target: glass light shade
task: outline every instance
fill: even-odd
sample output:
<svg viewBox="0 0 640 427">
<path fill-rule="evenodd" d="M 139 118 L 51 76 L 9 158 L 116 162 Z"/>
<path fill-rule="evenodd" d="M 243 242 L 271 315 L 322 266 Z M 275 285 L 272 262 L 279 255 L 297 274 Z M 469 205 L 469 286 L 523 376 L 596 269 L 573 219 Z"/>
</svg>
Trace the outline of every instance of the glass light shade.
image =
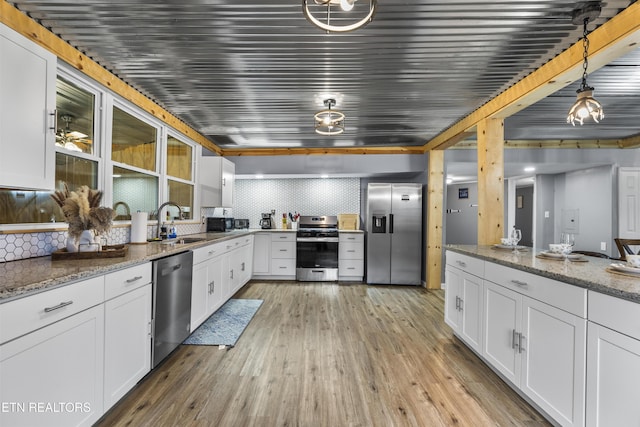
<svg viewBox="0 0 640 427">
<path fill-rule="evenodd" d="M 567 123 L 570 123 L 575 126 L 576 122 L 583 126 L 584 120 L 590 117 L 597 123 L 604 118 L 604 113 L 602 105 L 593 97 L 593 88 L 585 88 L 579 90 L 577 93 L 577 100 L 571 108 L 567 117 Z"/>
<path fill-rule="evenodd" d="M 330 136 L 338 135 L 343 133 L 345 129 L 344 125 L 345 115 L 340 111 L 327 109 L 318 112 L 314 115 L 315 121 L 315 132 L 321 135 Z"/>
<path fill-rule="evenodd" d="M 340 0 L 340 7 L 341 7 L 343 11 L 351 11 L 353 8 L 356 0 Z"/>
<path fill-rule="evenodd" d="M 319 28 L 327 32 L 349 32 L 360 28 L 372 21 L 377 9 L 377 0 L 369 0 L 369 4 L 368 11 L 361 13 L 356 13 L 365 8 L 357 8 L 353 15 L 353 20 L 348 23 L 340 19 L 332 22 L 332 7 L 337 8 L 337 12 L 344 11 L 348 12 L 353 10 L 357 0 L 302 0 L 302 5 L 303 13 L 307 20 Z M 322 13 L 319 12 L 317 7 L 309 7 L 309 3 L 326 8 Z"/>
</svg>

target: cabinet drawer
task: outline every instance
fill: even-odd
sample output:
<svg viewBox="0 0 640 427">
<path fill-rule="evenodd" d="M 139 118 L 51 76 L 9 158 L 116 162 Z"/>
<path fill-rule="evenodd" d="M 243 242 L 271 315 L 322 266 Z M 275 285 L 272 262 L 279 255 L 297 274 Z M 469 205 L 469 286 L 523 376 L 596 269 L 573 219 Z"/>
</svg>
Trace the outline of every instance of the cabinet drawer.
<svg viewBox="0 0 640 427">
<path fill-rule="evenodd" d="M 293 259 L 272 259 L 271 264 L 271 274 L 275 276 L 285 275 L 294 276 L 296 275 L 295 260 Z"/>
<path fill-rule="evenodd" d="M 640 304 L 592 291 L 588 291 L 588 317 L 589 321 L 594 322 L 606 327 L 640 340 Z"/>
<path fill-rule="evenodd" d="M 480 277 L 484 277 L 485 271 L 485 262 L 481 259 L 465 255 L 450 251 L 446 251 L 446 264 L 467 272 L 476 276 Z"/>
<path fill-rule="evenodd" d="M 339 260 L 350 260 L 357 259 L 361 260 L 364 259 L 364 249 L 362 243 L 346 242 L 339 242 Z"/>
<path fill-rule="evenodd" d="M 340 244 L 342 244 L 348 242 L 354 243 L 358 243 L 362 244 L 364 241 L 364 233 L 350 233 L 340 232 L 339 235 L 339 240 Z"/>
<path fill-rule="evenodd" d="M 225 246 L 225 242 L 219 242 L 203 247 L 197 248 L 193 250 L 193 264 L 195 265 L 213 258 L 222 254 L 226 251 Z"/>
<path fill-rule="evenodd" d="M 272 242 L 295 242 L 296 240 L 296 233 L 294 232 L 273 232 L 275 233 L 271 233 L 271 236 Z"/>
<path fill-rule="evenodd" d="M 587 311 L 587 290 L 579 287 L 522 271 L 493 263 L 487 262 L 485 266 L 485 279 L 530 297 L 561 309 L 583 318 L 586 318 Z"/>
<path fill-rule="evenodd" d="M 109 300 L 117 296 L 138 288 L 152 281 L 152 267 L 151 263 L 146 263 L 144 264 L 128 268 L 111 273 L 105 275 L 105 300 Z"/>
<path fill-rule="evenodd" d="M 0 305 L 0 344 L 70 316 L 86 309 L 104 302 L 104 275 L 26 297 Z"/>
<path fill-rule="evenodd" d="M 281 259 L 295 259 L 296 255 L 296 246 L 295 242 L 279 242 L 275 241 L 271 243 L 271 252 L 272 258 L 276 259 L 280 258 Z"/>
<path fill-rule="evenodd" d="M 339 262 L 339 276 L 357 276 L 361 277 L 364 276 L 364 264 L 363 260 L 342 260 L 342 258 Z"/>
</svg>

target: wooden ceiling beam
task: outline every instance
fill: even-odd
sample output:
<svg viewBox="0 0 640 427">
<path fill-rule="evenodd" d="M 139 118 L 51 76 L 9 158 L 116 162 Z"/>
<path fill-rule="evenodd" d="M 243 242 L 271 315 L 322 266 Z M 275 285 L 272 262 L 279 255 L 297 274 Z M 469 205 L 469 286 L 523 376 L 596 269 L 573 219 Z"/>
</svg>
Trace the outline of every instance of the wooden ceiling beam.
<svg viewBox="0 0 640 427">
<path fill-rule="evenodd" d="M 0 22 L 6 25 L 54 54 L 60 59 L 67 63 L 155 117 L 206 148 L 219 154 L 223 151 L 215 144 L 175 116 L 159 106 L 152 100 L 126 83 L 103 67 L 85 55 L 4 0 L 0 0 Z"/>
<path fill-rule="evenodd" d="M 222 156 L 271 156 L 294 155 L 347 155 L 351 154 L 355 155 L 378 154 L 423 154 L 424 150 L 422 146 L 410 147 L 412 146 L 405 146 L 403 147 L 339 147 L 317 148 L 254 148 L 232 149 L 226 149 L 222 150 Z"/>
<path fill-rule="evenodd" d="M 470 114 L 443 131 L 424 145 L 425 151 L 449 148 L 454 140 L 477 125 L 481 121 L 488 118 L 499 118 L 503 119 L 512 115 L 579 79 L 582 74 L 583 52 L 582 41 L 575 44 Z M 637 48 L 640 41 L 640 2 L 636 2 L 589 34 L 589 65 L 590 73 L 598 69 L 625 54 Z"/>
</svg>

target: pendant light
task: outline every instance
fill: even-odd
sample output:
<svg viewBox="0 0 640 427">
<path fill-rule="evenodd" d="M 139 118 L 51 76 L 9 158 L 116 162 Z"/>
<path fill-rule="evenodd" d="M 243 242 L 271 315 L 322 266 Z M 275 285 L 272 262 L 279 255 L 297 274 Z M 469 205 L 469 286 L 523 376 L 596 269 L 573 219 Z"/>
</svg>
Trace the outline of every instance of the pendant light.
<svg viewBox="0 0 640 427">
<path fill-rule="evenodd" d="M 349 32 L 360 28 L 372 21 L 377 9 L 377 0 L 302 0 L 302 5 L 303 13 L 306 19 L 319 28 L 329 33 L 334 32 Z M 359 6 L 355 5 L 359 1 Z M 369 5 L 364 5 L 367 1 Z"/>
<path fill-rule="evenodd" d="M 314 115 L 315 123 L 314 127 L 317 134 L 328 136 L 335 136 L 343 133 L 345 129 L 344 124 L 345 116 L 341 111 L 331 109 L 336 103 L 336 99 L 331 98 L 324 100 L 324 104 L 328 109 L 320 111 Z"/>
<path fill-rule="evenodd" d="M 602 105 L 593 97 L 594 88 L 587 85 L 588 52 L 589 43 L 587 26 L 589 22 L 594 20 L 599 16 L 601 9 L 600 2 L 590 2 L 573 12 L 573 18 L 572 22 L 576 25 L 583 24 L 583 73 L 580 87 L 577 91 L 577 97 L 576 101 L 569 111 L 567 118 L 567 122 L 575 126 L 576 122 L 583 126 L 584 121 L 590 117 L 593 121 L 597 123 L 604 118 L 604 113 Z"/>
</svg>

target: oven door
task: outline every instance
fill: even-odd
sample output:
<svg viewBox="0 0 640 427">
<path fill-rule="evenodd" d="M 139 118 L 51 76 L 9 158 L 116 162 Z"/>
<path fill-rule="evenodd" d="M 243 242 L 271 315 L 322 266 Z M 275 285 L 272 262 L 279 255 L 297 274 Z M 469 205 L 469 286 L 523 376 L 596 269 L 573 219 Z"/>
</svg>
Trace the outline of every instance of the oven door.
<svg viewBox="0 0 640 427">
<path fill-rule="evenodd" d="M 336 281 L 338 278 L 338 238 L 333 237 L 309 238 L 297 238 L 296 253 L 296 279 L 300 281 Z"/>
</svg>

